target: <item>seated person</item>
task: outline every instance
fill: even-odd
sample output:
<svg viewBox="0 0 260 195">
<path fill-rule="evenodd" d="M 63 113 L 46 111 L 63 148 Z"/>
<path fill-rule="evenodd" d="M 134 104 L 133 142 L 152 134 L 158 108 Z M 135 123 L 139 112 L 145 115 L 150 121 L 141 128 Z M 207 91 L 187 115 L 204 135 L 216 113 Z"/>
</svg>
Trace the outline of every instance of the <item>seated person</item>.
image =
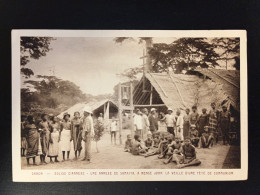
<svg viewBox="0 0 260 195">
<path fill-rule="evenodd" d="M 201 138 L 200 136 L 199 147 L 197 148 L 209 148 L 209 149 L 213 146 L 213 142 L 214 136 L 213 138 L 213 133 L 209 133 L 208 130 L 208 126 L 205 126 L 204 129 L 204 134 L 203 132 Z"/>
<path fill-rule="evenodd" d="M 144 142 L 146 147 L 149 149 L 153 146 L 153 144 L 152 135 L 148 134 L 147 137 L 147 138 Z"/>
<path fill-rule="evenodd" d="M 196 154 L 195 147 L 191 144 L 191 139 L 189 137 L 184 139 L 184 144 L 181 148 L 180 153 L 174 153 L 172 157 L 172 161 L 175 161 L 177 164 L 177 168 L 183 168 L 189 166 L 200 165 L 201 163 L 201 161 L 196 158 Z"/>
<path fill-rule="evenodd" d="M 199 140 L 200 138 L 199 137 L 199 133 L 197 129 L 196 131 L 196 125 L 191 125 L 190 128 L 190 133 L 189 131 L 192 145 L 195 145 L 193 146 L 198 147 Z"/>
<path fill-rule="evenodd" d="M 145 157 L 154 156 L 152 155 L 160 154 L 162 155 L 164 150 L 166 149 L 168 144 L 167 137 L 163 136 L 165 135 L 161 133 L 159 138 L 159 135 L 155 135 L 153 146 L 153 148 L 150 148 L 149 154 L 148 152 L 145 156 Z"/>
<path fill-rule="evenodd" d="M 159 146 L 159 151 L 160 155 L 158 157 L 159 159 L 164 158 L 167 153 L 168 149 L 168 145 L 172 144 L 172 143 L 174 140 L 174 136 L 175 135 L 171 134 L 165 137 L 164 138 L 160 143 Z"/>
<path fill-rule="evenodd" d="M 175 152 L 175 154 L 180 154 L 181 152 L 182 144 L 181 139 L 180 137 L 176 137 L 174 141 L 170 144 L 168 146 L 168 150 L 166 156 L 167 156 L 165 161 L 163 162 L 166 164 L 167 164 L 172 160 L 172 156 Z"/>
<path fill-rule="evenodd" d="M 140 136 L 138 135 L 134 135 L 134 140 L 132 146 L 132 154 L 135 155 L 142 155 L 148 151 L 148 149 L 146 147 L 141 145 L 141 143 Z"/>
<path fill-rule="evenodd" d="M 125 144 L 124 151 L 127 152 L 131 152 L 132 146 L 132 142 L 133 142 L 130 134 L 128 135 L 127 136 L 127 141 L 126 139 Z"/>
<path fill-rule="evenodd" d="M 160 142 L 159 135 L 155 135 L 153 141 L 153 147 L 158 148 Z"/>
</svg>

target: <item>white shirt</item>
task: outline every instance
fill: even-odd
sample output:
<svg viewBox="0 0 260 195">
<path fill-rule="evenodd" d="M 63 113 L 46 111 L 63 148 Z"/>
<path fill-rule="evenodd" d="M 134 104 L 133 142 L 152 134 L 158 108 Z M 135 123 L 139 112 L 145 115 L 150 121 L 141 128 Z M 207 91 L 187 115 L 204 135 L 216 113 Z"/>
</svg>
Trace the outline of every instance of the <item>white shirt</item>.
<svg viewBox="0 0 260 195">
<path fill-rule="evenodd" d="M 178 116 L 176 123 L 177 128 L 178 128 L 182 129 L 183 127 L 183 118 L 180 114 L 180 116 Z"/>
<path fill-rule="evenodd" d="M 94 133 L 94 126 L 93 117 L 92 119 L 91 115 L 87 116 L 84 120 L 83 118 L 83 131 L 85 131 L 89 132 Z"/>
<path fill-rule="evenodd" d="M 134 118 L 134 125 L 136 125 L 136 128 L 139 130 L 141 130 L 143 126 L 143 120 L 141 115 L 135 115 Z"/>
<path fill-rule="evenodd" d="M 175 118 L 172 114 L 170 115 L 171 114 L 166 114 L 165 117 L 166 117 L 166 121 L 167 127 L 174 127 L 174 125 L 176 121 L 175 122 Z"/>
<path fill-rule="evenodd" d="M 115 132 L 117 129 L 117 122 L 116 121 L 112 121 L 110 126 L 111 130 L 111 132 Z"/>
</svg>

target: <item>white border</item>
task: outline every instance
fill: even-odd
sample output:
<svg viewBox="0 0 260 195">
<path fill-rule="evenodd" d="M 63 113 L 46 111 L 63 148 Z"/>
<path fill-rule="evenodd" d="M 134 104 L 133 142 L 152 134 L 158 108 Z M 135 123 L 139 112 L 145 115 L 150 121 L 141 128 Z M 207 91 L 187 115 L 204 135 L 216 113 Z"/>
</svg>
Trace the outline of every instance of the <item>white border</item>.
<svg viewBox="0 0 260 195">
<path fill-rule="evenodd" d="M 187 30 L 178 30 L 174 31 L 170 30 L 12 30 L 12 155 L 13 181 L 20 182 L 35 182 L 80 181 L 212 181 L 235 180 L 246 180 L 248 177 L 248 119 L 247 96 L 247 62 L 246 31 L 244 30 Z M 67 176 L 54 175 L 55 170 L 40 170 L 44 175 L 31 175 L 36 170 L 21 170 L 20 145 L 20 71 L 20 36 L 39 36 L 62 37 L 240 37 L 240 62 L 241 66 L 240 75 L 240 92 L 241 130 L 241 169 L 157 169 L 110 169 L 82 169 L 78 170 L 72 169 L 57 170 L 57 172 L 65 172 Z M 92 175 L 90 174 L 95 171 L 98 173 L 103 171 L 112 173 L 112 175 Z M 207 175 L 187 175 L 188 173 L 195 172 L 202 172 L 203 170 Z M 233 172 L 233 175 L 215 175 L 216 172 Z M 84 172 L 84 175 L 67 175 L 71 172 Z M 120 175 L 121 172 L 135 172 L 135 175 Z M 149 172 L 151 171 L 154 175 L 142 175 L 141 172 Z M 163 175 L 155 175 L 156 172 L 163 172 Z M 172 172 L 178 173 L 178 175 L 171 175 Z M 113 174 L 118 171 L 118 175 Z"/>
</svg>

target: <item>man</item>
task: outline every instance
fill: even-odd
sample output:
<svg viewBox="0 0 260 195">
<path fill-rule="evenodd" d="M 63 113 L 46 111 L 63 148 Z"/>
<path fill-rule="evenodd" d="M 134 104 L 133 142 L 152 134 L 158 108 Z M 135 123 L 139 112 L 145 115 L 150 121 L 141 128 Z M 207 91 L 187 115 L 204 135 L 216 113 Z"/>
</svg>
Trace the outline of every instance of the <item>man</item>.
<svg viewBox="0 0 260 195">
<path fill-rule="evenodd" d="M 172 157 L 172 161 L 175 161 L 177 164 L 177 168 L 183 168 L 189 166 L 200 165 L 201 163 L 201 161 L 200 160 L 196 158 L 196 153 L 195 148 L 191 143 L 191 141 L 189 137 L 188 136 L 185 140 L 184 144 L 181 148 L 180 153 L 174 153 Z"/>
<path fill-rule="evenodd" d="M 213 145 L 213 137 L 210 133 L 209 135 L 208 128 L 208 126 L 205 126 L 204 129 L 204 131 L 201 136 L 199 142 L 199 147 L 197 148 L 208 148 L 210 149 Z"/>
<path fill-rule="evenodd" d="M 81 133 L 82 135 L 81 128 L 82 124 L 81 123 L 82 121 L 80 119 L 80 114 L 77 110 L 75 113 L 74 111 L 74 117 L 71 123 L 72 125 L 72 137 L 74 148 L 75 156 L 74 160 L 77 160 L 80 155 L 82 148 L 82 137 Z"/>
<path fill-rule="evenodd" d="M 81 160 L 83 161 L 87 160 L 88 164 L 90 162 L 90 158 L 91 158 L 90 154 L 91 148 L 91 137 L 95 136 L 94 135 L 94 128 L 92 116 L 91 117 L 92 112 L 90 108 L 86 106 L 83 110 L 84 114 L 82 124 L 83 127 L 82 134 L 83 141 L 85 142 L 85 155 L 83 159 Z"/>
<path fill-rule="evenodd" d="M 156 110 L 157 109 L 153 108 L 152 107 L 151 112 L 148 118 L 150 125 L 150 130 L 153 135 L 153 138 L 155 133 L 158 129 L 158 119 L 156 115 Z"/>
<path fill-rule="evenodd" d="M 167 113 L 165 117 L 166 119 L 167 131 L 172 134 L 175 135 L 174 130 L 174 126 L 176 123 L 174 116 L 172 115 L 173 111 L 171 108 L 168 108 L 168 115 Z"/>
<path fill-rule="evenodd" d="M 142 135 L 143 121 L 142 117 L 141 113 L 142 114 L 140 110 L 138 108 L 136 111 L 136 115 L 134 117 L 134 123 L 136 131 L 136 134 L 143 138 Z"/>
<path fill-rule="evenodd" d="M 143 109 L 142 120 L 142 124 L 143 128 L 142 126 L 143 132 L 143 138 L 146 139 L 148 134 L 150 124 L 148 118 L 148 112 L 147 108 L 145 108 Z"/>
<path fill-rule="evenodd" d="M 222 106 L 222 112 L 220 114 L 220 120 L 219 122 L 221 131 L 222 131 L 223 140 L 223 144 L 225 145 L 227 144 L 228 146 L 229 142 L 229 135 L 230 125 L 230 121 L 231 115 L 229 111 L 228 111 L 226 106 Z"/>
<path fill-rule="evenodd" d="M 180 110 L 177 110 L 176 113 L 177 118 L 176 125 L 176 130 L 175 134 L 177 138 L 178 136 L 183 142 L 183 117 L 181 117 L 181 113 Z"/>
<path fill-rule="evenodd" d="M 212 109 L 210 111 L 208 117 L 209 115 L 209 133 L 212 133 L 213 134 L 217 144 L 218 140 L 218 134 L 217 130 L 219 121 L 219 112 L 216 108 L 216 104 L 213 102 L 212 104 L 211 102 L 211 107 Z"/>
</svg>

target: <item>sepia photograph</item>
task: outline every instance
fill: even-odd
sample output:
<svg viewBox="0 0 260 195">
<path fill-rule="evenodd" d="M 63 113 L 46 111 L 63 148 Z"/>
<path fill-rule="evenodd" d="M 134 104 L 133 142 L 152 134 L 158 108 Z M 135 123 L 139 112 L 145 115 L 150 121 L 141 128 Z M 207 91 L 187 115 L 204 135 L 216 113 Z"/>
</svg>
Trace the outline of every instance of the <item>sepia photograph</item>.
<svg viewBox="0 0 260 195">
<path fill-rule="evenodd" d="M 13 154 L 13 181 L 115 181 L 124 180 L 128 181 L 171 180 L 238 180 L 247 178 L 247 96 L 246 31 L 105 31 L 14 30 L 12 34 L 13 84 L 13 127 L 12 132 Z"/>
</svg>

